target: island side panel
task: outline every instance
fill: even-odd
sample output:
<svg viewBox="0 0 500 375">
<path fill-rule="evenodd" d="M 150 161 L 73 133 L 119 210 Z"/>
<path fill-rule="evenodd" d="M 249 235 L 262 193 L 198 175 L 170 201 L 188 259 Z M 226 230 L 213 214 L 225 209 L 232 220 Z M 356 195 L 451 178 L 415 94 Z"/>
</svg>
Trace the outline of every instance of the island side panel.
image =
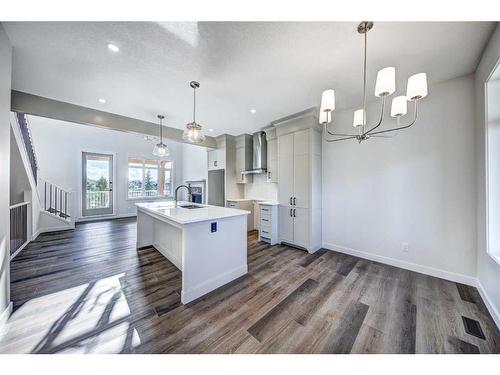
<svg viewBox="0 0 500 375">
<path fill-rule="evenodd" d="M 158 219 L 154 219 L 153 228 L 153 246 L 164 256 L 180 270 L 183 271 L 182 260 L 182 227 L 178 227 Z"/>
<path fill-rule="evenodd" d="M 145 213 L 139 209 L 137 209 L 137 229 L 136 248 L 139 249 L 145 247 L 152 246 L 153 242 L 153 224 L 155 220 L 149 214 Z"/>
<path fill-rule="evenodd" d="M 247 215 L 241 215 L 233 217 L 184 225 L 183 234 L 183 263 L 181 299 L 184 304 L 194 300 L 243 275 L 248 272 L 247 259 Z M 211 232 L 211 226 L 213 222 L 217 222 L 217 232 Z"/>
</svg>

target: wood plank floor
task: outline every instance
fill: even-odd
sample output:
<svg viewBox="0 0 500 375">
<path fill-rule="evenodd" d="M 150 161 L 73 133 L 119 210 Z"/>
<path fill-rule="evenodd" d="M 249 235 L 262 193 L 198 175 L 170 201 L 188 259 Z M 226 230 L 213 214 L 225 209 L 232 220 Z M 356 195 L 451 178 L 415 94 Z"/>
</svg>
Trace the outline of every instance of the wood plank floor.
<svg viewBox="0 0 500 375">
<path fill-rule="evenodd" d="M 78 224 L 74 231 L 44 234 L 26 248 L 11 264 L 12 296 L 14 312 L 0 341 L 0 352 L 5 353 L 500 353 L 500 335 L 476 289 L 471 287 L 330 251 L 322 250 L 313 255 L 285 246 L 271 246 L 258 242 L 255 233 L 249 235 L 249 274 L 188 305 L 180 304 L 181 273 L 153 248 L 135 250 L 136 222 L 132 219 L 117 220 Z"/>
</svg>

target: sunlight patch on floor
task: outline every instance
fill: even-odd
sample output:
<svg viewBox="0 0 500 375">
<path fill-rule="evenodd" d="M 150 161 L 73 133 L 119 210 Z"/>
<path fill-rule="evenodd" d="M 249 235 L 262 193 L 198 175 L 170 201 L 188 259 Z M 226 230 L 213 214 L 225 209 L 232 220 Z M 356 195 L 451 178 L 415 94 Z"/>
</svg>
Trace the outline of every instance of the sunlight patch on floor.
<svg viewBox="0 0 500 375">
<path fill-rule="evenodd" d="M 136 330 L 129 325 L 128 319 L 131 313 L 126 299 L 121 289 L 120 278 L 125 275 L 121 273 L 116 275 L 40 297 L 29 300 L 12 314 L 0 343 L 0 352 L 13 353 L 56 352 L 94 353 L 104 352 L 108 353 L 119 352 L 126 346 L 134 347 L 140 344 L 139 336 Z"/>
</svg>

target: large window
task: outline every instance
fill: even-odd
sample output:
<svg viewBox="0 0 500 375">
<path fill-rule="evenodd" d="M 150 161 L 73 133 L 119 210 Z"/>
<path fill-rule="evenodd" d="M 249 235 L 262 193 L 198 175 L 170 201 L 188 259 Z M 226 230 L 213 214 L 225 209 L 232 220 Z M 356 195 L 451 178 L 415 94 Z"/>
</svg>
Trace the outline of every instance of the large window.
<svg viewBox="0 0 500 375">
<path fill-rule="evenodd" d="M 172 161 L 164 160 L 152 160 L 133 157 L 128 157 L 128 198 L 139 198 L 165 196 L 172 196 Z"/>
</svg>

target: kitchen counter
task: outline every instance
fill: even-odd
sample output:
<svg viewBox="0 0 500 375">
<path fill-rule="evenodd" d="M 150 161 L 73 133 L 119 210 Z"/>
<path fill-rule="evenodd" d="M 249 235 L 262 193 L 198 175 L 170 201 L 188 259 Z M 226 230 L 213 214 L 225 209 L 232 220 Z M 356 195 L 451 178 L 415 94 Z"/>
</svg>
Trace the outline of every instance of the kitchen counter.
<svg viewBox="0 0 500 375">
<path fill-rule="evenodd" d="M 152 213 L 181 225 L 206 221 L 210 221 L 220 219 L 242 215 L 247 215 L 251 212 L 244 210 L 215 206 L 196 204 L 182 201 L 178 202 L 177 208 L 174 201 L 157 201 L 155 202 L 136 203 L 137 209 Z M 180 207 L 184 205 L 194 205 L 202 208 L 189 209 Z"/>
<path fill-rule="evenodd" d="M 136 203 L 137 209 L 137 250 L 152 246 L 157 250 L 182 272 L 182 281 L 181 300 L 184 304 L 194 300 L 247 273 L 247 216 L 250 212 L 243 210 L 205 205 L 193 204 L 189 202 L 180 202 L 176 208 L 174 201 L 157 201 L 159 202 Z M 181 207 L 183 205 L 193 205 L 201 208 L 190 209 Z"/>
</svg>

